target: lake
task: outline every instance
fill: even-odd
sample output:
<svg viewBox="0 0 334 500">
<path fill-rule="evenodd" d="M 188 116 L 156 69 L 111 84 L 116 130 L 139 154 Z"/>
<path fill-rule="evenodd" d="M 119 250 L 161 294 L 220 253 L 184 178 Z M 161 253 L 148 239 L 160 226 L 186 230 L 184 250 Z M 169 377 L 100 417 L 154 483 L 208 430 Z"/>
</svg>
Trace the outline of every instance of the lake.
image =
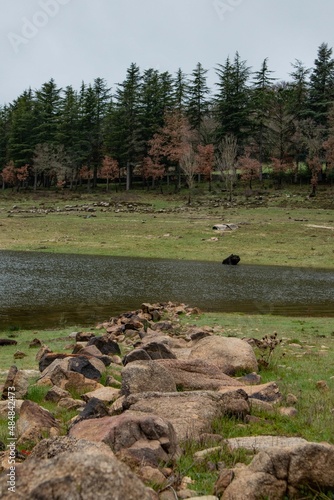
<svg viewBox="0 0 334 500">
<path fill-rule="evenodd" d="M 334 318 L 334 274 L 332 270 L 249 265 L 224 266 L 219 262 L 210 262 L 156 259 L 140 259 L 116 257 L 24 252 L 0 251 L 0 328 L 16 327 L 25 328 L 50 328 L 68 325 L 90 325 L 126 311 L 138 309 L 142 302 L 158 302 L 175 301 L 198 307 L 204 311 L 258 313 L 263 314 L 326 316 Z"/>
</svg>

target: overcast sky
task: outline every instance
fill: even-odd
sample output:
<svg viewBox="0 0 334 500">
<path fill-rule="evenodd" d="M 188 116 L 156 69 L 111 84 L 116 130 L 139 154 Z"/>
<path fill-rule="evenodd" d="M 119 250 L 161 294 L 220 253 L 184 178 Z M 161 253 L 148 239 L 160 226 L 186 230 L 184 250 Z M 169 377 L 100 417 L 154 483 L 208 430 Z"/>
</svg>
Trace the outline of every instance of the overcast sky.
<svg viewBox="0 0 334 500">
<path fill-rule="evenodd" d="M 228 56 L 233 59 L 236 50 L 254 71 L 259 70 L 263 60 L 267 57 L 269 66 L 278 80 L 287 80 L 292 69 L 291 64 L 298 58 L 308 67 L 312 67 L 320 44 L 325 41 L 330 47 L 334 47 L 334 0 L 0 0 L 1 13 L 0 18 L 0 59 L 1 63 L 0 84 L 0 105 L 11 102 L 27 88 L 37 89 L 52 77 L 60 88 L 71 84 L 78 90 L 81 82 L 92 83 L 96 77 L 105 78 L 109 85 L 114 90 L 117 83 L 125 79 L 127 69 L 133 61 L 143 70 L 151 67 L 163 72 L 167 70 L 174 74 L 180 68 L 189 75 L 199 61 L 208 71 L 208 83 L 213 89 L 216 78 L 214 68 L 219 64 L 224 64 Z"/>
</svg>

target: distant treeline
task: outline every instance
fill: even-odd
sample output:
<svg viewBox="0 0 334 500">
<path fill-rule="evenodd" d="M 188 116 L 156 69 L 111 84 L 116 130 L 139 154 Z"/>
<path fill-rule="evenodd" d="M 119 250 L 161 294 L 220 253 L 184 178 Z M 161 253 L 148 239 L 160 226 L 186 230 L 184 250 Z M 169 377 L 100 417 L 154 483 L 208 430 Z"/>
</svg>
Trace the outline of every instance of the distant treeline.
<svg viewBox="0 0 334 500">
<path fill-rule="evenodd" d="M 73 187 L 83 180 L 94 188 L 99 179 L 116 182 L 124 180 L 127 189 L 131 188 L 133 176 L 141 176 L 145 183 L 174 179 L 177 184 L 184 180 L 190 188 L 200 176 L 210 181 L 214 171 L 219 173 L 229 190 L 240 177 L 250 183 L 255 179 L 262 179 L 263 164 L 279 183 L 288 175 L 296 183 L 302 174 L 312 183 L 314 195 L 318 181 L 332 182 L 334 162 L 334 61 L 331 48 L 324 42 L 318 49 L 317 57 L 312 68 L 306 68 L 300 60 L 293 62 L 289 81 L 277 81 L 268 65 L 268 59 L 264 60 L 259 70 L 254 72 L 238 54 L 215 67 L 217 80 L 212 90 L 207 85 L 207 71 L 200 62 L 189 76 L 180 69 L 174 75 L 151 68 L 143 71 L 133 62 L 128 69 L 124 81 L 111 90 L 104 79 L 96 78 L 92 84 L 83 83 L 78 91 L 71 86 L 59 89 L 53 78 L 37 90 L 27 89 L 10 104 L 0 107 L 0 181 L 4 187 L 39 186 Z"/>
</svg>

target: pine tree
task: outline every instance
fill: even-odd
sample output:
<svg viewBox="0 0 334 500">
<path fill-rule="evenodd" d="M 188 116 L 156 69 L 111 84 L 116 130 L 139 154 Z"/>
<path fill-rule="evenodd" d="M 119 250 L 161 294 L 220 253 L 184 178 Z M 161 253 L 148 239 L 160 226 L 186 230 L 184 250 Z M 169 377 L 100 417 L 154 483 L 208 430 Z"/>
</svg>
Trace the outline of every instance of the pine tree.
<svg viewBox="0 0 334 500">
<path fill-rule="evenodd" d="M 318 124 L 327 127 L 327 121 L 329 110 L 334 100 L 334 60 L 332 57 L 332 48 L 329 48 L 327 44 L 323 43 L 319 46 L 317 58 L 314 62 L 315 66 L 312 71 L 310 78 L 309 105 L 309 116 Z"/>
<path fill-rule="evenodd" d="M 215 114 L 219 123 L 217 132 L 218 140 L 219 140 L 227 135 L 232 134 L 240 144 L 246 137 L 250 127 L 249 119 L 250 113 L 250 93 L 248 85 L 248 81 L 250 74 L 250 68 L 246 65 L 246 61 L 241 61 L 238 53 L 236 53 L 233 64 L 228 57 L 224 65 L 218 65 L 216 72 L 219 79 L 217 84 L 218 92 L 215 97 Z"/>
<path fill-rule="evenodd" d="M 187 76 L 182 71 L 180 67 L 176 74 L 174 82 L 174 94 L 175 108 L 180 112 L 184 112 L 188 98 L 189 82 Z"/>
<path fill-rule="evenodd" d="M 8 154 L 10 158 L 14 163 L 16 167 L 21 167 L 27 164 L 32 164 L 33 152 L 36 142 L 35 132 L 36 128 L 36 122 L 35 105 L 31 88 L 27 91 L 24 91 L 13 104 L 11 108 L 11 122 L 10 131 L 8 137 Z"/>
<path fill-rule="evenodd" d="M 305 66 L 300 60 L 296 60 L 292 64 L 293 70 L 290 74 L 292 81 L 288 83 L 292 90 L 291 99 L 291 109 L 297 120 L 300 120 L 306 118 L 308 113 L 309 80 L 308 78 L 311 70 L 305 67 Z"/>
<path fill-rule="evenodd" d="M 133 169 L 143 156 L 142 125 L 140 119 L 141 115 L 140 98 L 141 94 L 142 78 L 139 67 L 133 62 L 128 69 L 126 78 L 123 83 L 118 85 L 115 97 L 115 107 L 113 111 L 113 132 L 112 145 L 113 157 L 119 161 L 120 166 L 126 168 L 126 190 L 131 189 Z"/>
<path fill-rule="evenodd" d="M 61 89 L 57 87 L 57 86 L 53 78 L 50 81 L 43 84 L 40 90 L 36 91 L 36 108 L 38 124 L 36 127 L 36 144 L 51 143 L 57 143 L 57 139 L 59 120 L 60 106 L 61 96 L 60 98 Z"/>
<path fill-rule="evenodd" d="M 198 63 L 191 76 L 192 76 L 188 86 L 188 102 L 187 111 L 191 127 L 199 132 L 204 118 L 208 110 L 209 103 L 208 99 L 209 89 L 207 85 L 207 79 L 206 75 L 208 70 L 204 69 L 200 62 Z"/>
<path fill-rule="evenodd" d="M 275 78 L 270 76 L 273 72 L 268 69 L 268 59 L 266 58 L 263 62 L 260 70 L 254 73 L 254 77 L 251 96 L 251 101 L 252 110 L 251 114 L 252 130 L 252 139 L 256 146 L 257 152 L 257 157 L 261 166 L 259 173 L 260 180 L 262 180 L 262 163 L 267 159 L 268 153 L 268 131 L 267 127 L 270 108 L 273 97 L 273 89 L 272 89 Z"/>
</svg>

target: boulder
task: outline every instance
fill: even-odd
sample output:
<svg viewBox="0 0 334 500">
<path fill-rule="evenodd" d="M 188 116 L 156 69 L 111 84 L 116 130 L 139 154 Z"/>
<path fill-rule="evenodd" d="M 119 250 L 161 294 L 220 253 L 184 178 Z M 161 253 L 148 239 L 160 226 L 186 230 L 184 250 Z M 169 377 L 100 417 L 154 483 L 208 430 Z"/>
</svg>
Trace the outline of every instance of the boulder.
<svg viewBox="0 0 334 500">
<path fill-rule="evenodd" d="M 16 423 L 16 428 L 18 439 L 18 443 L 31 442 L 35 442 L 43 439 L 46 435 L 49 436 L 54 437 L 60 434 L 60 426 L 59 424 L 51 413 L 32 401 L 26 400 L 21 404 L 20 415 Z"/>
<path fill-rule="evenodd" d="M 103 335 L 105 336 L 91 338 L 88 343 L 88 346 L 93 345 L 97 347 L 100 350 L 102 354 L 109 355 L 120 355 L 121 353 L 120 348 L 117 342 L 111 339 L 109 339 L 107 335 Z"/>
<path fill-rule="evenodd" d="M 79 393 L 83 393 L 104 387 L 101 384 L 94 380 L 86 378 L 81 374 L 76 372 L 64 370 L 61 366 L 57 366 L 53 371 L 50 376 L 50 381 L 52 385 L 56 385 L 63 389 L 70 391 L 73 390 Z"/>
<path fill-rule="evenodd" d="M 205 360 L 218 366 L 225 374 L 234 375 L 239 371 L 246 372 L 254 372 L 258 371 L 257 361 L 253 350 L 249 344 L 243 340 L 233 337 L 225 337 L 214 335 L 209 337 L 199 340 L 191 350 L 189 357 L 191 359 L 195 358 Z"/>
<path fill-rule="evenodd" d="M 170 422 L 154 414 L 146 415 L 138 415 L 124 413 L 121 415 L 97 419 L 84 420 L 74 425 L 70 430 L 69 436 L 79 439 L 86 439 L 92 441 L 103 442 L 109 445 L 114 452 L 123 458 L 130 458 L 139 464 L 146 464 L 157 466 L 162 462 L 170 462 L 173 458 L 177 450 L 176 435 L 172 425 Z"/>
<path fill-rule="evenodd" d="M 220 418 L 224 415 L 229 415 L 242 418 L 249 413 L 249 409 L 248 398 L 245 392 L 240 388 L 236 387 L 223 394 L 210 391 L 192 391 L 186 392 L 164 393 L 153 392 L 133 394 L 125 398 L 122 408 L 131 414 L 155 414 L 171 422 L 177 434 L 178 441 L 189 439 L 199 439 L 200 435 L 205 432 L 211 432 L 212 423 L 215 419 Z"/>
<path fill-rule="evenodd" d="M 62 399 L 70 397 L 70 393 L 68 391 L 64 390 L 59 387 L 55 385 L 47 392 L 45 396 L 45 400 L 57 403 Z"/>
<path fill-rule="evenodd" d="M 7 400 L 5 401 L 0 401 L 0 419 L 7 420 L 8 418 L 8 409 L 9 409 L 8 405 L 8 401 Z M 13 409 L 15 408 L 15 415 L 18 416 L 20 412 L 21 407 L 24 401 L 24 400 L 19 399 L 15 399 L 15 406 Z"/>
<path fill-rule="evenodd" d="M 96 358 L 92 357 L 88 358 L 84 356 L 78 356 L 72 359 L 71 357 L 68 366 L 68 370 L 76 372 L 82 374 L 86 378 L 94 380 L 100 380 L 101 377 L 105 370 L 105 366 L 103 362 Z"/>
<path fill-rule="evenodd" d="M 156 360 L 155 362 L 166 369 L 172 376 L 178 389 L 187 391 L 196 390 L 219 390 L 220 388 L 228 386 L 242 387 L 242 383 L 230 377 L 222 372 L 216 365 L 203 360 L 194 358 L 194 359 L 183 360 L 179 359 L 170 359 Z"/>
<path fill-rule="evenodd" d="M 122 381 L 121 394 L 127 396 L 132 393 L 149 392 L 147 391 L 158 392 L 176 392 L 176 385 L 172 374 L 162 365 L 154 361 L 134 361 L 125 366 L 122 371 Z"/>
<path fill-rule="evenodd" d="M 106 403 L 110 403 L 114 402 L 120 395 L 120 391 L 121 390 L 110 387 L 103 387 L 93 391 L 85 393 L 82 397 L 83 400 L 87 402 L 91 399 L 95 398 Z"/>
<path fill-rule="evenodd" d="M 67 436 L 58 436 L 60 437 L 44 439 L 35 446 L 27 458 L 28 461 L 35 459 L 43 460 L 50 459 L 64 453 L 69 453 L 80 452 L 85 453 L 85 455 L 100 453 L 114 457 L 114 454 L 110 448 L 110 447 L 102 443 L 93 442 L 81 439 L 79 440 L 75 438 Z"/>
<path fill-rule="evenodd" d="M 15 394 L 15 399 L 23 399 L 26 395 L 28 391 L 29 383 L 29 372 L 25 370 L 20 370 L 14 365 L 12 365 L 9 370 L 4 385 L 1 399 L 4 400 L 8 399 L 8 392 L 11 392 Z M 10 387 L 15 387 L 15 391 L 8 391 Z"/>
<path fill-rule="evenodd" d="M 79 416 L 75 418 L 72 422 L 72 426 L 83 420 L 94 419 L 101 418 L 109 415 L 109 411 L 107 406 L 105 402 L 93 397 L 92 396 L 84 407 Z"/>
<path fill-rule="evenodd" d="M 95 335 L 93 332 L 77 332 L 75 336 L 75 340 L 78 342 L 85 342 L 89 341 L 96 336 Z"/>
<path fill-rule="evenodd" d="M 323 444 L 306 442 L 292 446 L 282 447 L 271 447 L 258 453 L 253 459 L 249 466 L 233 470 L 234 478 L 224 491 L 220 491 L 224 500 L 247 500 L 251 498 L 258 499 L 267 497 L 279 500 L 286 498 L 299 498 L 301 494 L 301 489 L 309 488 L 314 493 L 320 490 L 324 491 L 328 490 L 332 492 L 334 488 L 334 478 L 333 474 L 334 464 L 334 446 Z"/>
<path fill-rule="evenodd" d="M 102 444 L 95 446 L 91 443 L 76 451 L 71 450 L 62 452 L 53 457 L 42 460 L 33 457 L 20 465 L 16 471 L 16 492 L 23 498 L 27 500 L 46 499 L 93 500 L 104 500 L 108 498 L 115 500 L 153 500 L 150 491 L 130 469 L 113 456 Z M 5 499 L 13 499 L 13 493 L 8 491 L 7 476 L 2 475 L 0 482 L 0 498 Z"/>
</svg>

